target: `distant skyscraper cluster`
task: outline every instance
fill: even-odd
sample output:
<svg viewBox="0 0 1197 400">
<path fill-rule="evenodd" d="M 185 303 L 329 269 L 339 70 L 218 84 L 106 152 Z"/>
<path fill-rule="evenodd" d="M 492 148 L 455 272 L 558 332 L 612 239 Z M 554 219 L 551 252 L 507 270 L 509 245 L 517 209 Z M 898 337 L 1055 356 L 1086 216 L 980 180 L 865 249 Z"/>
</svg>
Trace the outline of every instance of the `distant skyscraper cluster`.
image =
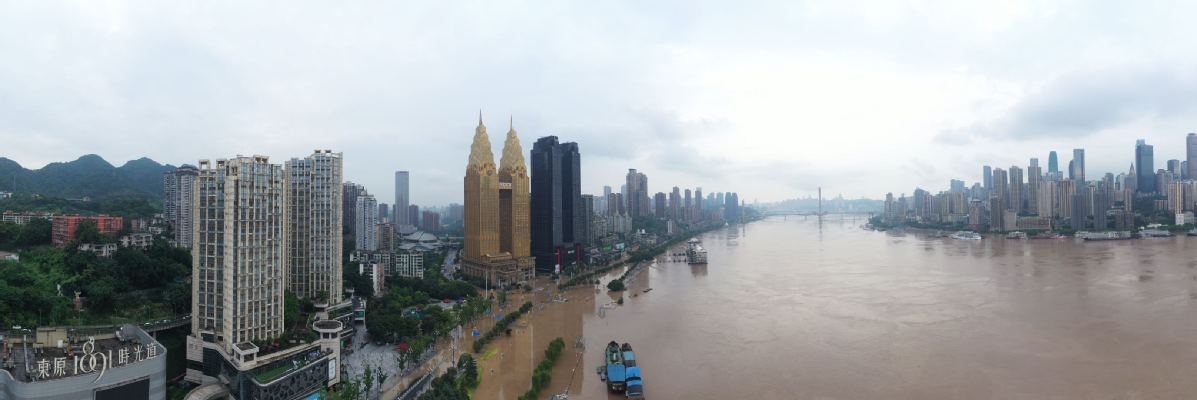
<svg viewBox="0 0 1197 400">
<path fill-rule="evenodd" d="M 724 193 L 704 193 L 701 187 L 692 189 L 673 186 L 670 192 L 658 192 L 648 197 L 647 175 L 635 169 L 629 169 L 623 188 L 635 188 L 626 190 L 626 197 L 618 193 L 610 193 L 610 186 L 604 186 L 605 207 L 598 207 L 592 218 L 590 238 L 600 238 L 605 235 L 630 233 L 635 218 L 649 218 L 666 222 L 669 227 L 724 220 L 734 221 L 740 218 L 738 197 L 729 193 L 726 201 Z"/>
<path fill-rule="evenodd" d="M 914 222 L 966 226 L 972 229 L 985 229 L 997 231 L 1070 229 L 1077 230 L 1127 230 L 1136 226 L 1136 216 L 1167 214 L 1170 220 L 1160 222 L 1182 224 L 1193 223 L 1193 214 L 1197 209 L 1197 134 L 1189 133 L 1185 140 L 1185 159 L 1166 160 L 1161 168 L 1157 169 L 1153 146 L 1142 139 L 1136 140 L 1133 151 L 1133 162 L 1126 172 L 1088 176 L 1084 149 L 1074 149 L 1065 174 L 1060 170 L 1057 152 L 1048 153 L 1048 168 L 1045 173 L 1040 169 L 1039 158 L 1031 158 L 1027 167 L 1013 166 L 1006 169 L 983 166 L 981 182 L 967 189 L 960 180 L 951 180 L 948 191 L 935 194 L 916 188 L 912 197 L 887 195 L 883 219 L 891 223 Z"/>
</svg>

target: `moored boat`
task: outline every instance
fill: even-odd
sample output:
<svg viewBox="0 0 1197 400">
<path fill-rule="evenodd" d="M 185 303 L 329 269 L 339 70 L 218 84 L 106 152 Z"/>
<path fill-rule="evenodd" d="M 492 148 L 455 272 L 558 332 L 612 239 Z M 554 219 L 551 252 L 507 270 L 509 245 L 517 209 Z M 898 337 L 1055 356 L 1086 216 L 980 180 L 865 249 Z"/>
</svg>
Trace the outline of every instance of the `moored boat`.
<svg viewBox="0 0 1197 400">
<path fill-rule="evenodd" d="M 707 264 L 707 251 L 702 247 L 701 242 L 697 239 L 690 239 L 688 242 L 688 248 L 686 254 L 688 264 Z"/>
<path fill-rule="evenodd" d="M 1173 236 L 1171 232 L 1165 230 L 1155 229 L 1146 229 L 1139 232 L 1139 237 L 1144 238 L 1169 237 Z"/>
<path fill-rule="evenodd" d="M 637 364 L 636 357 L 629 343 L 624 343 L 621 348 L 623 354 L 624 364 L 626 368 L 625 389 L 625 394 L 628 400 L 644 400 L 643 384 L 640 372 L 640 368 Z"/>
<path fill-rule="evenodd" d="M 600 379 L 605 380 L 609 391 L 622 392 L 626 389 L 626 368 L 621 347 L 617 342 L 612 341 L 607 344 L 605 355 L 605 364 L 598 367 L 598 371 Z"/>
<path fill-rule="evenodd" d="M 1052 232 L 1042 232 L 1031 237 L 1031 239 L 1054 239 L 1056 240 L 1065 239 L 1068 237 Z"/>
<path fill-rule="evenodd" d="M 1087 241 L 1123 240 L 1132 239 L 1133 235 L 1128 231 L 1118 231 L 1096 232 L 1081 231 L 1076 233 L 1076 238 Z"/>
<path fill-rule="evenodd" d="M 959 231 L 953 234 L 949 237 L 956 240 L 967 240 L 971 241 L 976 240 L 980 240 L 982 239 L 981 235 L 975 232 L 969 231 Z"/>
</svg>

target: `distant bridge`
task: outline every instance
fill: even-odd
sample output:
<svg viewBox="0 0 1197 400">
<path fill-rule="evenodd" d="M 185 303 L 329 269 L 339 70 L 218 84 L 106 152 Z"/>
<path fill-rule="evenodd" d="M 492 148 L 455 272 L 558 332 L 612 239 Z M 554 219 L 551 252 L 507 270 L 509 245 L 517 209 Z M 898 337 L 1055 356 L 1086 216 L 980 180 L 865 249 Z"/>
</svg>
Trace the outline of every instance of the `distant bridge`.
<svg viewBox="0 0 1197 400">
<path fill-rule="evenodd" d="M 867 211 L 837 211 L 833 212 L 829 211 L 823 211 L 822 213 L 815 211 L 800 211 L 778 210 L 769 210 L 761 213 L 766 216 L 801 216 L 805 217 L 816 216 L 840 216 L 838 217 L 849 216 L 855 217 L 866 216 L 871 217 L 877 214 L 877 212 Z"/>
</svg>

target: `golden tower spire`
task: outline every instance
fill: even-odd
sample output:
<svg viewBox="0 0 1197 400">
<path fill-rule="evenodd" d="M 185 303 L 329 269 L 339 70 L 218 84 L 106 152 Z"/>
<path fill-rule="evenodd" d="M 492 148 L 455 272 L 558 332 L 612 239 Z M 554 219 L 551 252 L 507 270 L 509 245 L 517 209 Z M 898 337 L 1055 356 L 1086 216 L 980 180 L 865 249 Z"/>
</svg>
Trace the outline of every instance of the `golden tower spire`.
<svg viewBox="0 0 1197 400">
<path fill-rule="evenodd" d="M 494 159 L 489 139 L 486 128 L 482 121 L 480 110 L 479 118 L 479 122 L 474 135 L 469 157 L 468 169 L 480 169 L 480 172 L 485 172 L 488 165 L 493 172 L 494 166 Z"/>
<path fill-rule="evenodd" d="M 513 127 L 513 123 L 509 123 L 509 128 L 502 151 L 500 160 L 499 169 L 501 173 L 516 174 L 526 176 L 526 168 L 521 145 L 516 132 Z"/>
</svg>

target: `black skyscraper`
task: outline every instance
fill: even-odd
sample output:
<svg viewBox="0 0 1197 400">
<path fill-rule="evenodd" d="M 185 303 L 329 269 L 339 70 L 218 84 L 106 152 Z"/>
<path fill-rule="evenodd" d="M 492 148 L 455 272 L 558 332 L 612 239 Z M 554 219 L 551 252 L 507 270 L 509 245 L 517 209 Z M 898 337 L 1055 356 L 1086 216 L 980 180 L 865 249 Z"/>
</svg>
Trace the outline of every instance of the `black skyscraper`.
<svg viewBox="0 0 1197 400">
<path fill-rule="evenodd" d="M 1145 140 L 1140 139 L 1136 141 L 1135 152 L 1135 167 L 1138 172 L 1137 181 L 1138 191 L 1142 193 L 1155 193 L 1162 188 L 1156 188 L 1156 181 L 1153 151 L 1153 146 L 1145 143 Z"/>
<path fill-rule="evenodd" d="M 531 152 L 531 197 L 530 201 L 531 223 L 531 251 L 536 260 L 536 267 L 539 272 L 552 272 L 557 264 L 564 268 L 576 265 L 581 259 L 584 227 L 580 178 L 580 154 L 576 143 L 559 143 L 556 136 L 547 136 L 536 141 Z"/>
</svg>

